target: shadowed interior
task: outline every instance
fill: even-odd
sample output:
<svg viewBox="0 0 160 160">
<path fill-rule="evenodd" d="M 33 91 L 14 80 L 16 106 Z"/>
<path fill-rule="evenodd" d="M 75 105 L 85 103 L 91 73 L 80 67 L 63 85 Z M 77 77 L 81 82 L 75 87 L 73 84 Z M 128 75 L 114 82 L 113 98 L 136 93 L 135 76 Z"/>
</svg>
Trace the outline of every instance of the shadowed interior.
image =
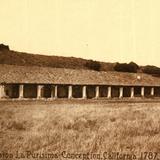
<svg viewBox="0 0 160 160">
<path fill-rule="evenodd" d="M 51 97 L 51 93 L 52 87 L 51 85 L 44 85 L 42 89 L 42 93 L 41 91 L 42 95 L 42 97 L 46 98 L 50 98 Z"/>
<path fill-rule="evenodd" d="M 10 85 L 6 85 L 5 88 L 5 92 L 7 97 L 12 98 L 18 98 L 19 96 L 19 85 L 17 84 L 14 84 Z"/>
<path fill-rule="evenodd" d="M 137 97 L 141 97 L 141 87 L 137 86 L 135 87 L 134 88 L 134 96 Z"/>
<path fill-rule="evenodd" d="M 89 98 L 90 99 L 95 97 L 95 86 L 87 86 L 86 93 L 87 91 L 87 98 Z"/>
<path fill-rule="evenodd" d="M 154 90 L 154 96 L 156 97 L 160 97 L 160 87 L 155 87 Z"/>
<path fill-rule="evenodd" d="M 58 98 L 67 98 L 68 96 L 68 86 L 66 85 L 59 85 L 58 88 Z"/>
<path fill-rule="evenodd" d="M 115 86 L 114 87 L 113 85 L 111 94 L 113 98 L 115 97 L 119 97 L 119 87 Z"/>
<path fill-rule="evenodd" d="M 82 98 L 82 86 L 78 85 L 74 85 L 76 86 L 73 86 L 72 91 L 72 96 L 75 98 Z"/>
<path fill-rule="evenodd" d="M 123 90 L 123 97 L 130 97 L 131 95 L 131 87 L 124 87 Z"/>
<path fill-rule="evenodd" d="M 107 97 L 108 93 L 108 86 L 100 86 L 99 89 L 99 96 L 102 97 Z"/>
<path fill-rule="evenodd" d="M 24 98 L 36 98 L 37 96 L 37 85 L 35 84 L 27 84 L 25 85 L 24 86 Z"/>
<path fill-rule="evenodd" d="M 151 94 L 151 87 L 145 87 L 144 93 L 145 97 L 152 97 Z"/>
</svg>

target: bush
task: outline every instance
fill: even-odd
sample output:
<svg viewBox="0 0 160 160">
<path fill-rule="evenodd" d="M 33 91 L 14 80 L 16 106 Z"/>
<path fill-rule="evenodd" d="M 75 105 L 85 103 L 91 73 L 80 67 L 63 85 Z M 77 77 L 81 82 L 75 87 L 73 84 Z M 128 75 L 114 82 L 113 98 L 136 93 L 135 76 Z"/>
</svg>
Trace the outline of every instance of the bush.
<svg viewBox="0 0 160 160">
<path fill-rule="evenodd" d="M 13 121 L 9 121 L 7 125 L 7 129 L 11 129 L 20 130 L 26 130 L 25 125 L 26 122 L 22 121 L 22 122 Z"/>
<path fill-rule="evenodd" d="M 130 67 L 131 65 L 132 69 L 136 71 L 137 73 L 137 71 L 140 67 L 134 62 L 130 62 L 129 65 Z"/>
<path fill-rule="evenodd" d="M 93 70 L 100 71 L 101 66 L 100 62 L 95 61 L 91 60 L 90 60 L 86 62 L 85 67 L 87 67 L 89 69 Z"/>
<path fill-rule="evenodd" d="M 145 73 L 155 75 L 160 76 L 160 68 L 155 66 L 153 66 L 147 65 L 149 66 L 145 66 L 142 70 L 144 74 Z"/>
<path fill-rule="evenodd" d="M 128 63 L 130 64 L 124 63 L 118 63 L 114 66 L 114 70 L 116 71 L 123 72 L 128 72 L 137 73 L 137 72 L 139 68 L 139 67 L 136 63 L 132 62 Z"/>
</svg>

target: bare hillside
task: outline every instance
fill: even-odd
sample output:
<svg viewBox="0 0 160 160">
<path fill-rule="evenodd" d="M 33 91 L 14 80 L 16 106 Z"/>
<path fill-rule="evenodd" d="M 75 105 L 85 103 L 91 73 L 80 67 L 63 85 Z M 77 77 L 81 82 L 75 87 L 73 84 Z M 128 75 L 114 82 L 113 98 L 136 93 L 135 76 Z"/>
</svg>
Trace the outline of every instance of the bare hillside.
<svg viewBox="0 0 160 160">
<path fill-rule="evenodd" d="M 153 75 L 153 76 L 160 77 L 160 68 L 156 66 L 150 65 L 144 66 L 140 66 L 133 62 L 125 63 L 119 63 L 117 62 L 113 63 L 96 61 L 79 58 L 71 57 L 56 56 L 53 54 L 52 56 L 48 56 L 44 55 L 27 53 L 14 51 L 9 49 L 9 46 L 3 45 L 5 44 L 0 44 L 0 64 L 5 64 L 23 66 L 37 66 L 44 67 L 61 68 L 80 69 L 88 70 L 105 71 L 112 71 L 134 73 L 140 73 L 140 72 Z"/>
<path fill-rule="evenodd" d="M 0 53 L 0 64 L 21 65 L 19 66 L 37 66 L 46 67 L 63 68 L 82 69 L 89 69 L 86 64 L 90 62 L 90 60 L 88 60 L 80 58 L 69 57 L 55 56 L 48 56 L 44 55 L 32 54 L 20 52 L 18 52 L 10 50 L 1 50 Z M 100 70 L 108 71 L 113 69 L 114 64 L 110 63 L 101 62 L 97 62 L 101 64 Z"/>
</svg>

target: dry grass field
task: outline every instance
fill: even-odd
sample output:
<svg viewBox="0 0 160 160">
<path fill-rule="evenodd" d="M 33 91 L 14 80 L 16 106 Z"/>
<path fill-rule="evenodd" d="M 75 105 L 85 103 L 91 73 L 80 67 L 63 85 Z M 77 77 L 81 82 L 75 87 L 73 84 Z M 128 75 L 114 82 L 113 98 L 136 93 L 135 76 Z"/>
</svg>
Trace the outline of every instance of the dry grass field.
<svg viewBox="0 0 160 160">
<path fill-rule="evenodd" d="M 31 103 L 26 105 L 14 102 L 13 104 L 0 103 L 0 160 L 2 157 L 2 153 L 11 153 L 16 154 L 16 151 L 23 153 L 27 151 L 38 153 L 60 153 L 64 151 L 71 153 L 91 153 L 114 152 L 138 153 L 147 151 L 160 152 L 160 103 L 121 103 L 117 104 L 113 103 L 107 104 L 45 104 L 33 104 Z"/>
</svg>

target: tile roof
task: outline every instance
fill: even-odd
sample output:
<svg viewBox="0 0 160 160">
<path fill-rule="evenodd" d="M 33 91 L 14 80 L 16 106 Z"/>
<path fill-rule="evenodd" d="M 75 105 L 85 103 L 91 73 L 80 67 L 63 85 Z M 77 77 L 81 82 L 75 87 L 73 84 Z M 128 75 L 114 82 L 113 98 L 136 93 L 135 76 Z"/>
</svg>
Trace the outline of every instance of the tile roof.
<svg viewBox="0 0 160 160">
<path fill-rule="evenodd" d="M 149 75 L 142 73 L 135 73 L 115 72 L 110 71 L 106 72 L 102 72 L 87 70 L 76 70 L 72 69 L 56 68 L 39 67 L 29 66 L 22 66 L 6 65 L 0 64 L 0 83 L 25 83 L 46 84 L 62 84 L 85 85 L 112 85 L 139 86 L 160 86 L 160 78 Z"/>
</svg>

